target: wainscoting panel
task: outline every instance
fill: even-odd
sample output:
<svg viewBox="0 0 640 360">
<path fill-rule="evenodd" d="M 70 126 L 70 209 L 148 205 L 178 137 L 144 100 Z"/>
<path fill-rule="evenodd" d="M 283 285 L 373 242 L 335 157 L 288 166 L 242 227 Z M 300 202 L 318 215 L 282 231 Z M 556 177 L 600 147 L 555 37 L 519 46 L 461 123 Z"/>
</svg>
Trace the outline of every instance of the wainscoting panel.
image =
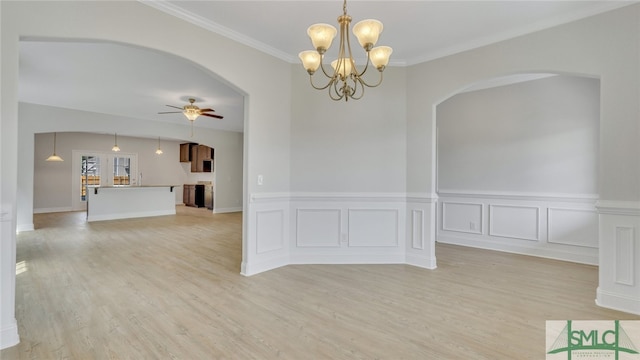
<svg viewBox="0 0 640 360">
<path fill-rule="evenodd" d="M 596 249 L 598 248 L 598 213 L 594 210 L 571 209 L 559 208 L 548 208 L 548 242 L 552 243 L 569 245 L 590 247 Z"/>
<path fill-rule="evenodd" d="M 284 233 L 284 211 L 279 209 L 275 210 L 262 210 L 256 211 L 256 225 L 257 235 L 256 250 L 257 254 L 261 254 L 272 251 L 283 249 Z"/>
<path fill-rule="evenodd" d="M 640 201 L 626 201 L 604 200 L 598 202 L 597 207 L 599 218 L 599 229 L 600 233 L 599 246 L 600 259 L 599 266 L 599 279 L 596 303 L 601 306 L 640 315 L 640 240 L 639 236 L 640 222 Z"/>
<path fill-rule="evenodd" d="M 424 250 L 424 236 L 425 226 L 424 222 L 425 212 L 424 210 L 413 209 L 411 212 L 412 216 L 411 221 L 411 243 L 413 249 Z"/>
<path fill-rule="evenodd" d="M 409 225 L 413 218 L 407 217 L 406 194 L 311 193 L 291 194 L 289 232 L 292 237 L 289 243 L 290 264 L 320 264 L 405 263 L 407 248 L 411 248 L 411 235 L 420 237 L 421 225 L 416 223 L 415 233 Z M 415 217 L 420 218 L 420 213 L 416 213 Z M 415 240 L 419 244 L 420 238 Z"/>
<path fill-rule="evenodd" d="M 489 235 L 517 239 L 539 241 L 539 229 L 540 209 L 537 207 L 509 205 L 490 205 L 489 208 Z"/>
<path fill-rule="evenodd" d="M 348 213 L 348 244 L 350 247 L 359 246 L 372 246 L 376 247 L 385 246 L 398 246 L 398 231 L 399 227 L 398 220 L 398 210 L 392 209 L 351 209 Z"/>
<path fill-rule="evenodd" d="M 615 273 L 614 278 L 616 283 L 624 285 L 633 286 L 634 284 L 634 255 L 635 251 L 634 246 L 634 228 L 618 226 L 615 230 Z"/>
<path fill-rule="evenodd" d="M 341 225 L 341 209 L 297 209 L 296 224 L 297 233 L 296 234 L 296 242 L 298 247 L 340 247 Z"/>
<path fill-rule="evenodd" d="M 599 253 L 599 223 L 595 205 L 597 196 L 588 194 L 584 195 L 513 193 L 499 193 L 472 191 L 443 191 L 438 194 L 439 199 L 436 240 L 440 242 L 524 254 L 597 265 Z"/>
<path fill-rule="evenodd" d="M 477 234 L 482 234 L 483 214 L 483 205 L 476 203 L 468 203 L 442 202 L 442 229 L 446 231 L 452 231 Z"/>
</svg>

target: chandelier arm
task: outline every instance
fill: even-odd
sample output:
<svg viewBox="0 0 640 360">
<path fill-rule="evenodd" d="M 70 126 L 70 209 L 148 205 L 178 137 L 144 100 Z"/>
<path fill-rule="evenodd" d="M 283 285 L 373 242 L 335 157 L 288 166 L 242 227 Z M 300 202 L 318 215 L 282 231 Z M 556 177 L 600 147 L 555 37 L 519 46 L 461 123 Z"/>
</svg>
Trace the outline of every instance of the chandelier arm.
<svg viewBox="0 0 640 360">
<path fill-rule="evenodd" d="M 319 87 L 314 84 L 313 81 L 313 76 L 311 75 L 309 75 L 310 81 L 311 86 L 315 89 L 318 90 L 323 90 L 329 87 L 334 81 L 333 79 L 329 79 L 331 80 L 324 86 Z"/>
<path fill-rule="evenodd" d="M 367 70 L 370 63 L 370 51 L 367 51 L 367 60 L 364 68 L 361 73 L 358 74 L 356 68 L 356 73 L 359 78 L 364 75 Z"/>
<path fill-rule="evenodd" d="M 382 83 L 383 79 L 383 71 L 379 71 L 380 75 L 379 81 L 374 85 L 371 85 L 367 83 L 367 82 L 363 80 L 365 79 L 361 79 L 362 84 L 363 84 L 368 87 L 373 88 L 378 86 Z"/>
<path fill-rule="evenodd" d="M 365 89 L 363 80 L 359 77 L 355 77 L 353 81 L 354 81 L 354 86 L 351 98 L 355 100 L 358 100 L 362 98 L 364 94 Z M 358 91 L 358 86 L 360 89 L 360 94 L 361 95 L 357 96 L 356 95 Z M 360 84 L 359 86 L 357 85 Z"/>
<path fill-rule="evenodd" d="M 323 58 L 322 58 L 320 63 L 320 67 L 322 70 L 322 71 L 327 78 L 331 79 L 335 78 L 335 70 L 333 76 L 329 75 L 326 71 L 324 65 L 322 61 Z"/>
<path fill-rule="evenodd" d="M 330 98 L 335 101 L 338 101 L 344 98 L 344 93 L 340 94 L 342 93 L 338 90 L 337 82 L 334 82 L 332 87 L 330 87 L 328 91 L 329 93 Z M 334 95 L 335 93 L 335 97 Z"/>
</svg>

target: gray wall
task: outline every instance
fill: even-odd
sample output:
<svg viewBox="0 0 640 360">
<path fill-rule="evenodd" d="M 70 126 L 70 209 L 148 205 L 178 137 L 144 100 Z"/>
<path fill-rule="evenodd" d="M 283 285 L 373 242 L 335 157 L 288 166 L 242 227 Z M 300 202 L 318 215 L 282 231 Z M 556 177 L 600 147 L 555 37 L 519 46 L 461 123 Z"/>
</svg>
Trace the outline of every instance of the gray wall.
<svg viewBox="0 0 640 360">
<path fill-rule="evenodd" d="M 549 78 L 459 94 L 445 101 L 437 107 L 438 148 L 438 190 L 463 192 L 468 191 L 573 194 L 597 194 L 600 83 L 597 79 L 567 76 L 555 76 Z"/>
<path fill-rule="evenodd" d="M 640 109 L 637 104 L 640 97 L 640 59 L 638 26 L 640 6 L 630 6 L 610 12 L 487 46 L 409 67 L 407 94 L 407 118 L 408 150 L 407 166 L 408 192 L 435 192 L 435 106 L 471 84 L 487 79 L 517 73 L 545 72 L 567 74 L 588 75 L 601 79 L 601 111 L 598 191 L 601 199 L 616 201 L 640 200 L 640 162 L 637 157 L 640 152 L 639 127 Z"/>
<path fill-rule="evenodd" d="M 298 90 L 293 93 L 292 103 L 291 144 L 291 192 L 404 192 L 406 183 L 406 68 L 387 67 L 382 85 L 376 88 L 366 88 L 364 97 L 360 100 L 334 101 L 330 99 L 326 90 L 322 91 L 315 90 L 308 85 L 308 73 L 299 65 L 293 65 L 293 81 Z M 321 73 L 317 73 L 313 79 L 319 84 L 326 84 L 326 80 Z M 374 70 L 371 78 L 377 80 L 378 72 Z"/>
</svg>

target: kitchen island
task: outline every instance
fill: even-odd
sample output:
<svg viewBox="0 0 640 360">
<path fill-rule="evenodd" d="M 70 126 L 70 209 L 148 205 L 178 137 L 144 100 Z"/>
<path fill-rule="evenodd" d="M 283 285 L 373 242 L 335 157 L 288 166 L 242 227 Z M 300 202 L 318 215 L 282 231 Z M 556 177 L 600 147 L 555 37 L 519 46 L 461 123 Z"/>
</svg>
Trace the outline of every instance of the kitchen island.
<svg viewBox="0 0 640 360">
<path fill-rule="evenodd" d="M 181 185 L 145 185 L 143 186 L 109 186 L 89 187 L 87 190 L 87 221 L 91 222 L 96 221 L 168 215 L 174 215 L 176 211 L 175 189 Z"/>
</svg>

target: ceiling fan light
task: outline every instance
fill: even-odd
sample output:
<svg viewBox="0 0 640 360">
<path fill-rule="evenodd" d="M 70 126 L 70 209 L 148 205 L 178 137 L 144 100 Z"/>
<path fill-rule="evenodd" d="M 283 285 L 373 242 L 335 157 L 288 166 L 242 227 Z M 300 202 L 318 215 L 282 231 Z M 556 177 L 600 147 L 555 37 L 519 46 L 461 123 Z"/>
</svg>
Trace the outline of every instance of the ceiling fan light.
<svg viewBox="0 0 640 360">
<path fill-rule="evenodd" d="M 389 61 L 390 56 L 392 53 L 392 48 L 387 46 L 379 46 L 371 49 L 370 54 L 370 59 L 372 64 L 380 71 L 384 70 L 387 65 Z"/>
<path fill-rule="evenodd" d="M 328 24 L 323 23 L 319 23 L 310 26 L 307 31 L 307 33 L 311 39 L 313 46 L 318 52 L 318 53 L 323 54 L 330 46 L 337 33 L 337 29 L 333 26 Z"/>
<path fill-rule="evenodd" d="M 301 59 L 303 66 L 308 73 L 313 74 L 319 67 L 321 62 L 322 56 L 316 51 L 312 50 L 308 50 L 299 53 L 299 58 Z"/>
<path fill-rule="evenodd" d="M 373 19 L 367 19 L 359 22 L 354 25 L 353 30 L 354 35 L 356 36 L 360 44 L 365 50 L 369 51 L 375 45 L 378 40 L 379 36 L 383 29 L 383 25 L 380 21 Z"/>
<path fill-rule="evenodd" d="M 185 116 L 189 121 L 195 121 L 198 116 L 200 115 L 196 109 L 188 108 L 189 109 L 185 109 L 183 113 Z"/>
</svg>

